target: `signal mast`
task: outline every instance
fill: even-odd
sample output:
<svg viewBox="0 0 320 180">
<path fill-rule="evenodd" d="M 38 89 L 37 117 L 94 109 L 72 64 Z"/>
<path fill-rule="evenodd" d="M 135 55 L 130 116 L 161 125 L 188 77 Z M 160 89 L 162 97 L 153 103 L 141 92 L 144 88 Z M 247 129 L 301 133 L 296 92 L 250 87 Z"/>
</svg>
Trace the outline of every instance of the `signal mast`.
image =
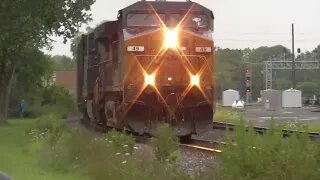
<svg viewBox="0 0 320 180">
<path fill-rule="evenodd" d="M 252 91 L 251 93 L 252 85 L 252 69 L 247 67 L 246 69 L 245 76 L 245 82 L 246 86 L 245 90 L 246 96 L 246 102 L 249 103 L 251 99 Z"/>
</svg>

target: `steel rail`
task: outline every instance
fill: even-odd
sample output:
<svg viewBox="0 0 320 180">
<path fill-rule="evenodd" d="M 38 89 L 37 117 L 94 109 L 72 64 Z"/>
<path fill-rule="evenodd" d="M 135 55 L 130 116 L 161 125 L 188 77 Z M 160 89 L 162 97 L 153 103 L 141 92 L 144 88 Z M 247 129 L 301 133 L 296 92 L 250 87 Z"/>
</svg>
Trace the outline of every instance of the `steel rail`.
<svg viewBox="0 0 320 180">
<path fill-rule="evenodd" d="M 283 136 L 284 137 L 288 137 L 292 135 L 293 134 L 307 134 L 311 139 L 315 139 L 320 138 L 320 133 L 318 132 L 310 132 L 300 131 L 284 129 L 282 130 Z M 234 131 L 236 125 L 231 123 L 217 122 L 213 122 L 213 129 L 218 129 Z M 260 134 L 265 134 L 266 132 L 272 130 L 269 128 L 253 126 L 254 131 Z M 248 130 L 250 127 L 251 126 L 247 126 L 246 129 Z"/>
</svg>

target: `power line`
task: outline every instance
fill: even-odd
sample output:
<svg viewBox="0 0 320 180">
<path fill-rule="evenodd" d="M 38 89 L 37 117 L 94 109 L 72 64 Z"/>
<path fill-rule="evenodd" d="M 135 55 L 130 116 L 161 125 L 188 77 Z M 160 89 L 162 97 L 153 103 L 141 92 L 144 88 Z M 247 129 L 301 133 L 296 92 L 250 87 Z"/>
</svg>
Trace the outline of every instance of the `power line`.
<svg viewBox="0 0 320 180">
<path fill-rule="evenodd" d="M 214 38 L 214 40 L 221 41 L 226 41 L 243 42 L 269 42 L 274 43 L 287 42 L 291 42 L 291 40 L 290 39 L 282 40 L 278 40 L 262 39 L 239 39 L 223 38 Z M 310 42 L 319 41 L 320 44 L 320 38 L 318 39 L 314 38 L 316 39 L 298 39 L 294 41 L 299 42 Z"/>
</svg>

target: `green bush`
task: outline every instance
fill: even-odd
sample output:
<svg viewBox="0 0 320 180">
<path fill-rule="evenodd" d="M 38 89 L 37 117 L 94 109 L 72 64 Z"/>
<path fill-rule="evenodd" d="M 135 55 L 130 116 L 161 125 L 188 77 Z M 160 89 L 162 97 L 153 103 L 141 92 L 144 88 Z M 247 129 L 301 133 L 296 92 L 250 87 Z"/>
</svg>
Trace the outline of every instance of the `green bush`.
<svg viewBox="0 0 320 180">
<path fill-rule="evenodd" d="M 283 139 L 281 128 L 273 126 L 271 131 L 269 131 L 264 135 L 257 135 L 252 128 L 247 133 L 245 126 L 241 125 L 236 127 L 234 138 L 228 143 L 233 145 L 222 147 L 222 161 L 220 161 L 219 167 L 215 176 L 216 179 L 222 179 L 226 180 L 241 179 L 251 180 L 255 179 L 268 180 L 294 179 L 298 180 L 303 179 L 317 179 L 320 175 L 320 142 L 312 143 L 307 135 L 298 134 L 294 135 L 287 139 Z"/>
<path fill-rule="evenodd" d="M 62 118 L 66 118 L 68 113 L 77 111 L 77 109 L 75 97 L 62 87 L 53 85 L 53 86 L 44 87 L 38 92 L 37 96 L 28 108 L 27 110 L 27 114 L 31 117 L 39 117 L 45 115 L 49 113 L 53 113 L 61 115 Z"/>
<path fill-rule="evenodd" d="M 27 133 L 32 136 L 33 140 L 37 141 L 49 138 L 52 140 L 56 140 L 60 138 L 63 134 L 67 132 L 68 128 L 66 121 L 59 118 L 59 116 L 55 114 L 47 114 L 49 115 L 42 116 L 36 119 L 36 123 L 31 128 L 27 130 Z"/>
<path fill-rule="evenodd" d="M 163 162 L 165 161 L 169 161 L 170 163 L 174 162 L 178 159 L 179 153 L 179 140 L 168 124 L 164 124 L 159 126 L 155 135 L 155 139 L 153 137 L 151 142 L 153 146 L 155 153 L 156 158 L 161 161 Z"/>
<path fill-rule="evenodd" d="M 169 166 L 165 163 L 154 160 L 153 156 L 144 153 L 132 155 L 133 154 L 127 152 L 128 148 L 123 146 L 123 143 L 131 143 L 132 137 L 116 132 L 112 132 L 106 137 L 112 137 L 114 141 L 111 141 L 81 128 L 74 128 L 68 133 L 60 136 L 59 140 L 53 143 L 50 141 L 47 142 L 40 154 L 40 161 L 44 166 L 52 168 L 59 171 L 68 172 L 76 171 L 93 180 L 108 179 L 133 180 L 148 179 L 152 178 L 157 180 L 168 179 L 188 179 L 190 177 L 182 172 L 175 166 Z"/>
<path fill-rule="evenodd" d="M 38 119 L 29 134 L 33 136 L 34 141 L 31 147 L 33 151 L 38 151 L 38 156 L 40 165 L 49 169 L 65 173 L 77 172 L 90 179 L 96 180 L 105 179 L 136 180 L 152 178 L 156 180 L 169 179 L 190 179 L 190 177 L 178 169 L 178 167 L 172 162 L 177 159 L 172 156 L 177 156 L 178 148 L 178 140 L 168 125 L 161 126 L 158 130 L 157 137 L 153 139 L 153 144 L 157 147 L 156 152 L 160 161 L 156 160 L 153 154 L 149 154 L 145 152 L 140 151 L 134 154 L 132 152 L 134 144 L 133 137 L 127 135 L 116 131 L 112 131 L 105 136 L 100 136 L 99 134 L 93 133 L 83 128 L 79 127 L 68 128 L 66 124 L 53 115 L 49 115 Z"/>
</svg>

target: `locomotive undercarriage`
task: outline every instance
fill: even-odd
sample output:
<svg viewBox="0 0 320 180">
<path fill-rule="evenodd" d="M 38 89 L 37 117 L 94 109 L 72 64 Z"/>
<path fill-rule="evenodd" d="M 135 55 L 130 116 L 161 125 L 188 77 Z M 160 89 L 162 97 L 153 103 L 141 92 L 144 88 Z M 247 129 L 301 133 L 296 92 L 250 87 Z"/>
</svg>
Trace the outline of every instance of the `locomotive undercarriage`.
<svg viewBox="0 0 320 180">
<path fill-rule="evenodd" d="M 176 133 L 179 136 L 189 136 L 198 133 L 200 129 L 204 129 L 212 123 L 213 110 L 212 105 L 206 100 L 197 87 L 192 88 L 187 95 L 182 96 L 182 89 L 170 87 L 159 88 L 158 92 L 151 87 L 147 87 L 134 102 L 124 102 L 120 93 L 104 94 L 102 96 L 98 101 L 90 100 L 87 101 L 85 109 L 85 115 L 87 123 L 90 123 L 90 126 L 98 127 L 103 129 L 110 127 L 120 130 L 128 130 L 135 133 L 154 135 L 155 132 L 158 126 L 163 123 L 168 123 Z"/>
<path fill-rule="evenodd" d="M 138 100 L 133 106 L 130 110 L 127 115 L 131 120 L 127 123 L 133 130 L 142 133 L 147 133 L 154 134 L 159 124 L 164 123 L 168 123 L 176 133 L 179 136 L 185 136 L 197 133 L 199 129 L 202 129 L 207 126 L 212 122 L 212 115 L 213 113 L 212 104 L 210 104 L 202 97 L 201 93 L 194 88 L 190 93 L 184 97 L 181 97 L 181 93 L 177 92 L 172 92 L 168 89 L 163 91 L 159 90 L 161 92 L 161 96 L 156 92 L 146 93 L 142 94 Z"/>
</svg>

